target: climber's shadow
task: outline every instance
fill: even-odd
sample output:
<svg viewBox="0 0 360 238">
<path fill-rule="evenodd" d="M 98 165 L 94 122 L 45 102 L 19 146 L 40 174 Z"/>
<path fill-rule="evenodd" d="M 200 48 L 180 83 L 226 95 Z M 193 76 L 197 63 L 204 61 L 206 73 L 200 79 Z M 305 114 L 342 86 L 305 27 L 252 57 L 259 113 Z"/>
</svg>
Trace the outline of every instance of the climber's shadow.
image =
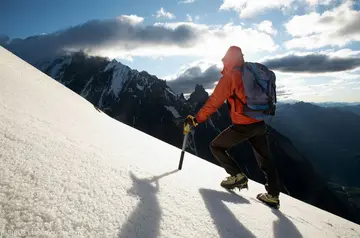
<svg viewBox="0 0 360 238">
<path fill-rule="evenodd" d="M 209 189 L 200 189 L 199 191 L 202 196 L 207 208 L 209 211 L 218 231 L 219 237 L 234 237 L 251 238 L 255 238 L 256 236 L 244 226 L 241 223 L 236 217 L 228 208 L 223 202 L 228 202 L 238 204 L 249 204 L 250 202 L 246 199 L 234 193 L 233 194 Z"/>
<path fill-rule="evenodd" d="M 140 201 L 136 209 L 132 213 L 129 217 L 127 221 L 123 226 L 120 231 L 118 235 L 119 238 L 128 237 L 142 237 L 153 238 L 157 237 L 159 232 L 160 226 L 160 221 L 162 213 L 156 194 L 159 190 L 159 179 L 172 174 L 178 171 L 177 168 L 176 170 L 163 174 L 159 176 L 155 176 L 149 179 L 140 179 L 131 172 L 130 176 L 133 182 L 132 188 L 128 190 L 128 194 L 139 197 Z M 155 182 L 155 185 L 151 184 Z"/>
</svg>

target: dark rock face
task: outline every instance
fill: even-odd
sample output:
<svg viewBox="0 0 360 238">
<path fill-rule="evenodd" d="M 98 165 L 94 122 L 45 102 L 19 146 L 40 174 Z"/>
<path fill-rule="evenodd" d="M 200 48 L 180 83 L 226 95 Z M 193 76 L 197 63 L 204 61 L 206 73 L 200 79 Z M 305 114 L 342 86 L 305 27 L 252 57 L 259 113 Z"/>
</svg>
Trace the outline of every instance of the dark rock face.
<svg viewBox="0 0 360 238">
<path fill-rule="evenodd" d="M 346 135 L 359 128 L 355 128 L 360 120 L 354 113 L 348 115 L 346 128 L 333 128 L 334 124 L 338 124 L 342 114 L 336 117 L 337 111 L 328 111 L 312 104 L 299 103 L 294 105 L 282 105 L 277 115 L 269 128 L 269 137 L 272 151 L 283 185 L 283 192 L 301 200 L 360 224 L 360 210 L 358 205 L 360 200 L 359 193 L 344 193 L 341 185 L 345 181 L 359 181 L 360 153 L 356 153 L 356 148 L 360 143 L 357 138 L 351 141 L 346 139 Z M 187 101 L 183 95 L 176 95 L 167 85 L 165 81 L 145 72 L 139 72 L 117 62 L 98 57 L 89 57 L 84 54 L 79 53 L 71 56 L 60 57 L 36 66 L 41 70 L 83 97 L 110 116 L 139 130 L 177 147 L 181 148 L 183 138 L 182 131 L 182 119 L 190 114 L 194 115 L 208 99 L 209 95 L 201 85 L 197 85 Z M 199 125 L 191 134 L 189 138 L 187 151 L 217 165 L 209 149 L 209 144 L 220 132 L 231 124 L 228 106 L 225 104 L 205 122 Z M 247 141 L 233 148 L 229 152 L 248 176 L 252 179 L 261 183 L 265 182 L 264 176 L 258 167 L 251 146 Z M 350 160 L 342 165 L 343 170 L 351 171 L 347 175 L 342 177 L 333 183 L 329 184 L 330 177 L 326 177 L 324 172 L 320 170 L 326 160 L 335 151 L 324 148 L 335 147 L 339 145 L 343 148 L 350 148 L 352 156 L 339 154 L 339 160 Z M 340 162 L 333 161 L 323 168 L 327 171 L 333 171 L 331 166 L 339 166 Z M 326 122 L 319 122 L 319 118 L 325 118 Z M 339 142 L 339 135 L 345 143 Z M 352 191 L 357 190 L 352 188 L 346 188 Z M 324 150 L 328 151 L 323 155 Z"/>
</svg>

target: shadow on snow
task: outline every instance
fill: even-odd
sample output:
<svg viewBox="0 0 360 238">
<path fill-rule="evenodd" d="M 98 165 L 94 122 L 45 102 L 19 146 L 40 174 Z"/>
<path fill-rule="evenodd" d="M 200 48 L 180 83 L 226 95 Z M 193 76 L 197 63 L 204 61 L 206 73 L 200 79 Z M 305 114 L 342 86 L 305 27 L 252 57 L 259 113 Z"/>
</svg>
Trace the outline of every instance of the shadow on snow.
<svg viewBox="0 0 360 238">
<path fill-rule="evenodd" d="M 282 238 L 287 237 L 296 238 L 300 238 L 304 237 L 302 235 L 297 228 L 290 220 L 286 215 L 281 212 L 281 210 L 277 210 L 272 208 L 268 208 L 271 209 L 272 213 L 278 217 L 278 220 L 274 221 L 273 224 L 273 228 L 274 238 Z M 256 199 L 250 198 L 257 203 L 264 204 Z"/>
<path fill-rule="evenodd" d="M 281 211 L 277 210 L 272 210 L 272 212 L 278 217 L 278 221 L 274 221 L 273 227 L 274 231 L 274 238 L 290 237 L 295 238 L 301 238 L 303 237 L 296 227 Z"/>
<path fill-rule="evenodd" d="M 156 194 L 159 190 L 159 179 L 175 173 L 179 170 L 175 170 L 170 172 L 163 174 L 159 176 L 155 176 L 149 179 L 140 179 L 130 172 L 130 176 L 133 182 L 132 188 L 128 190 L 128 194 L 138 196 L 140 200 L 136 209 L 132 213 L 129 217 L 127 221 L 123 226 L 120 231 L 118 235 L 119 238 L 130 237 L 142 237 L 153 238 L 157 237 L 159 232 L 160 226 L 160 221 L 162 213 Z M 151 184 L 155 182 L 155 185 Z"/>
<path fill-rule="evenodd" d="M 240 222 L 237 218 L 229 209 L 223 202 L 228 202 L 236 204 L 249 204 L 250 202 L 246 199 L 234 193 L 222 192 L 214 190 L 208 189 L 199 189 L 200 193 L 202 196 L 207 208 L 209 211 L 218 231 L 219 237 L 225 238 L 232 237 L 253 238 L 257 237 L 243 225 Z"/>
</svg>

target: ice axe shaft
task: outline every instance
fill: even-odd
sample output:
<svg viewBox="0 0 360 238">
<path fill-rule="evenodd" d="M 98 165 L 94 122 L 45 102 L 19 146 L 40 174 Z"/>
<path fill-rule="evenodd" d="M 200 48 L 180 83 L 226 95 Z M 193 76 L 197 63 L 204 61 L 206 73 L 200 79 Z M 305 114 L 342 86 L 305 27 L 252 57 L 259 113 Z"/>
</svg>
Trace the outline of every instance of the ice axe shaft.
<svg viewBox="0 0 360 238">
<path fill-rule="evenodd" d="M 185 132 L 185 131 L 189 129 L 189 125 L 184 125 L 184 137 L 183 142 L 181 154 L 179 163 L 178 168 L 180 171 L 182 168 L 182 167 L 185 151 L 188 137 L 189 133 L 190 132 Z"/>
</svg>

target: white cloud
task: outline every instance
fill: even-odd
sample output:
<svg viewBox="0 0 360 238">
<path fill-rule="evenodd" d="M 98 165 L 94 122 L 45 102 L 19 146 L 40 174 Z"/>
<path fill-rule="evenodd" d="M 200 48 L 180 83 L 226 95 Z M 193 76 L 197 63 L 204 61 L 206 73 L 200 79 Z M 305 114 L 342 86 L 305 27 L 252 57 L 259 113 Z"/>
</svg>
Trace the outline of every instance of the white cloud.
<svg viewBox="0 0 360 238">
<path fill-rule="evenodd" d="M 193 21 L 192 16 L 189 14 L 185 15 L 187 16 L 187 20 L 191 22 Z"/>
<path fill-rule="evenodd" d="M 59 52 L 68 51 L 75 51 L 82 50 L 91 55 L 96 55 L 129 60 L 136 56 L 151 57 L 184 56 L 207 58 L 207 60 L 214 62 L 219 62 L 226 52 L 229 46 L 233 45 L 237 45 L 241 47 L 247 60 L 254 60 L 258 54 L 269 52 L 274 52 L 279 46 L 275 44 L 272 36 L 260 31 L 255 27 L 245 27 L 241 25 L 235 25 L 231 23 L 224 25 L 209 25 L 192 22 L 182 22 L 164 23 L 158 22 L 154 24 L 145 25 L 144 18 L 132 15 L 130 16 L 122 16 L 112 19 L 88 21 L 78 26 L 71 27 L 67 29 L 45 35 L 23 39 L 15 39 L 5 44 L 5 47 L 30 61 L 37 61 L 45 57 L 51 57 L 55 55 Z M 44 49 L 39 53 L 37 49 L 40 47 Z"/>
<path fill-rule="evenodd" d="M 194 0 L 182 0 L 184 1 L 179 1 L 178 4 L 186 4 L 193 3 L 196 1 Z"/>
<path fill-rule="evenodd" d="M 237 45 L 241 47 L 245 55 L 247 60 L 251 60 L 255 59 L 257 54 L 265 52 L 272 52 L 276 51 L 278 47 L 271 36 L 254 28 L 246 28 L 240 25 L 227 24 L 225 25 L 213 25 L 199 24 L 192 22 L 180 22 L 166 23 L 158 22 L 151 26 L 161 29 L 166 29 L 170 32 L 178 32 L 180 38 L 184 38 L 180 29 L 189 29 L 183 34 L 194 34 L 189 41 L 182 40 L 180 44 L 178 42 L 162 43 L 163 42 L 149 44 L 145 43 L 137 44 L 133 47 L 126 46 L 132 44 L 130 41 L 125 47 L 123 42 L 117 43 L 115 42 L 111 45 L 106 46 L 96 45 L 96 47 L 87 51 L 88 53 L 115 58 L 131 59 L 132 57 L 141 56 L 147 57 L 151 56 L 157 58 L 171 56 L 188 56 L 205 58 L 210 62 L 215 63 L 219 62 L 226 52 L 229 46 L 233 45 Z M 132 42 L 136 40 L 135 38 Z"/>
<path fill-rule="evenodd" d="M 131 25 L 136 25 L 141 23 L 145 20 L 144 19 L 143 17 L 140 17 L 136 15 L 122 15 L 116 18 L 122 22 L 125 22 Z"/>
<path fill-rule="evenodd" d="M 287 56 L 293 55 L 298 56 L 305 56 L 315 54 L 322 54 L 327 55 L 331 57 L 338 57 L 342 58 L 351 57 L 357 58 L 360 57 L 360 51 L 349 49 L 351 48 L 345 48 L 338 50 L 332 49 L 320 50 L 304 51 L 300 51 L 292 50 L 282 54 L 271 55 L 261 58 L 263 59 L 258 60 L 262 62 L 275 58 L 284 58 Z"/>
<path fill-rule="evenodd" d="M 283 13 L 288 13 L 293 12 L 298 10 L 300 6 L 306 6 L 315 7 L 319 5 L 328 5 L 332 3 L 336 2 L 336 0 L 250 0 L 223 0 L 223 4 L 220 6 L 220 10 L 233 10 L 239 13 L 240 18 L 250 18 L 262 13 L 272 10 L 279 10 Z"/>
<path fill-rule="evenodd" d="M 360 51 L 355 51 L 351 49 L 347 48 L 342 48 L 344 49 L 336 50 L 336 51 L 333 49 L 319 52 L 322 53 L 327 54 L 332 57 L 352 57 L 356 58 L 360 57 Z"/>
<path fill-rule="evenodd" d="M 328 5 L 332 3 L 336 2 L 336 0 L 305 0 L 310 6 L 323 5 Z"/>
<path fill-rule="evenodd" d="M 163 7 L 161 7 L 160 10 L 159 9 L 156 13 L 156 18 L 163 18 L 174 19 L 175 17 L 176 16 L 172 13 L 168 12 L 165 11 Z"/>
<path fill-rule="evenodd" d="M 257 29 L 262 32 L 264 32 L 271 35 L 275 35 L 277 34 L 277 30 L 273 28 L 272 22 L 268 20 L 266 20 L 257 25 Z"/>
<path fill-rule="evenodd" d="M 291 93 L 291 99 L 316 102 L 325 101 L 359 101 L 360 99 L 358 92 L 356 92 L 356 88 L 360 85 L 360 74 L 357 74 L 357 78 L 353 77 L 349 77 L 350 73 L 335 74 L 329 75 L 322 75 L 316 76 L 312 75 L 275 72 L 277 76 L 277 88 L 284 88 L 286 92 Z M 283 96 L 279 96 L 280 101 L 286 98 Z"/>
<path fill-rule="evenodd" d="M 274 52 L 278 47 L 273 40 L 271 36 L 252 28 L 245 28 L 239 25 L 228 24 L 221 26 L 210 26 L 203 24 L 198 24 L 191 22 L 178 22 L 176 23 L 157 23 L 154 25 L 174 29 L 182 25 L 186 25 L 197 30 L 198 34 L 197 42 L 193 45 L 187 48 L 160 46 L 157 48 L 153 46 L 147 49 L 148 51 L 144 52 L 144 48 L 137 50 L 131 52 L 136 55 L 141 53 L 142 55 L 151 54 L 158 54 L 167 56 L 170 55 L 187 55 L 192 56 L 207 57 L 209 61 L 213 61 L 220 60 L 230 45 L 239 45 L 248 59 L 253 55 L 260 52 Z"/>
<path fill-rule="evenodd" d="M 354 41 L 360 41 L 360 30 L 359 26 L 360 18 L 360 11 L 353 10 L 353 1 L 348 0 L 339 6 L 333 9 L 320 14 L 316 12 L 312 12 L 308 14 L 299 16 L 295 16 L 285 24 L 288 33 L 295 38 L 284 43 L 287 48 L 299 48 L 310 49 L 319 48 L 327 46 L 337 46 L 342 47 Z"/>
<path fill-rule="evenodd" d="M 187 20 L 187 21 L 194 22 L 192 21 L 197 21 L 201 18 L 200 17 L 199 15 L 195 16 L 194 20 L 193 18 L 190 14 L 186 14 Z"/>
<path fill-rule="evenodd" d="M 289 8 L 291 4 L 294 0 L 260 0 L 262 1 L 256 0 L 223 0 L 223 4 L 220 6 L 220 10 L 234 10 L 238 12 L 241 18 L 249 18 L 264 12 L 271 9 L 278 9 Z"/>
</svg>

